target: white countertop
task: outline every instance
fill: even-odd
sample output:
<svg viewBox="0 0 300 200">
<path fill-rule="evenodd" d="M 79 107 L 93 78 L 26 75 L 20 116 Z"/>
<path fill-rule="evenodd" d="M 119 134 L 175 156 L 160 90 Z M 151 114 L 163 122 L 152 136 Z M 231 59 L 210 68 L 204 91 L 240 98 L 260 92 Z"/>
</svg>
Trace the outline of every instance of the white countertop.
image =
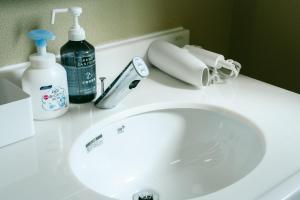
<svg viewBox="0 0 300 200">
<path fill-rule="evenodd" d="M 150 77 L 146 80 L 142 81 L 140 85 L 122 101 L 120 105 L 114 109 L 108 110 L 102 110 L 95 108 L 93 104 L 71 105 L 69 111 L 64 116 L 52 120 L 35 122 L 36 136 L 32 138 L 0 149 L 0 199 L 7 200 L 78 200 L 83 199 L 96 200 L 103 200 L 107 199 L 83 186 L 72 173 L 68 163 L 70 150 L 77 137 L 95 123 L 117 113 L 133 108 L 166 103 L 194 103 L 217 106 L 233 111 L 247 118 L 258 126 L 263 132 L 266 143 L 266 153 L 261 163 L 248 175 L 234 184 L 217 192 L 198 198 L 199 200 L 226 199 L 255 199 L 275 186 L 300 169 L 299 157 L 300 153 L 300 130 L 299 126 L 300 120 L 300 95 L 256 80 L 242 75 L 224 84 L 213 85 L 200 90 L 170 77 L 157 70 L 152 69 Z"/>
</svg>

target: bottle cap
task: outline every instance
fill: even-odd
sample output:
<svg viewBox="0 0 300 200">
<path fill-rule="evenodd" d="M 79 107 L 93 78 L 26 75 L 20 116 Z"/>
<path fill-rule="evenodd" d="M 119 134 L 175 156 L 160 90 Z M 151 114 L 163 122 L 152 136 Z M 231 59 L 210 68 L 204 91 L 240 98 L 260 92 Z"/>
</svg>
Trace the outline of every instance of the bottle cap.
<svg viewBox="0 0 300 200">
<path fill-rule="evenodd" d="M 46 49 L 48 39 L 49 40 L 53 40 L 55 39 L 55 35 L 53 33 L 43 29 L 36 29 L 27 33 L 27 35 L 30 39 L 34 40 L 37 50 L 37 54 L 42 56 L 47 54 Z"/>
</svg>

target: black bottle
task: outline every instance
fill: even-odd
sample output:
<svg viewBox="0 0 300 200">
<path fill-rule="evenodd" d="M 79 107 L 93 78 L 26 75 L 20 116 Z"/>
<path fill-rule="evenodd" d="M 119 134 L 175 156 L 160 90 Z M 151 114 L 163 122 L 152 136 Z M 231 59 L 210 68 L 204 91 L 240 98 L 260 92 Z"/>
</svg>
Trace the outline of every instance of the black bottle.
<svg viewBox="0 0 300 200">
<path fill-rule="evenodd" d="M 79 25 L 78 19 L 82 12 L 82 7 L 72 7 L 67 9 L 54 9 L 52 12 L 52 23 L 54 23 L 56 13 L 70 13 L 73 17 L 73 24 L 70 28 L 68 34 L 69 41 L 64 45 L 60 48 L 61 59 L 61 63 L 64 67 L 67 73 L 68 89 L 69 95 L 69 99 L 71 103 L 84 103 L 92 101 L 96 95 L 96 71 L 95 52 L 95 48 L 85 40 L 86 37 L 84 29 Z"/>
<path fill-rule="evenodd" d="M 63 45 L 60 51 L 61 57 L 61 64 L 65 67 L 67 74 L 68 85 L 69 99 L 71 103 L 84 103 L 92 101 L 96 95 L 96 77 L 95 48 L 85 40 L 77 41 L 73 41 L 69 40 L 64 46 Z"/>
</svg>

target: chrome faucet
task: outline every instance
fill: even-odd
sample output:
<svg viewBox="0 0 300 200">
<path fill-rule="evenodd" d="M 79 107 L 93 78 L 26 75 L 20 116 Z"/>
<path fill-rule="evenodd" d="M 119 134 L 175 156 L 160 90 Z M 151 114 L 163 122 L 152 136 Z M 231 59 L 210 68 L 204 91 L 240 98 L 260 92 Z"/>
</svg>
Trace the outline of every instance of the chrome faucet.
<svg viewBox="0 0 300 200">
<path fill-rule="evenodd" d="M 101 95 L 95 102 L 95 106 L 98 108 L 104 108 L 106 109 L 115 107 L 124 97 L 128 95 L 129 92 L 137 86 L 140 81 L 141 80 L 145 78 L 149 75 L 149 70 L 143 59 L 142 59 L 138 57 L 134 57 L 121 73 L 118 76 L 110 85 Z M 102 83 L 102 89 L 103 87 L 103 81 Z"/>
</svg>

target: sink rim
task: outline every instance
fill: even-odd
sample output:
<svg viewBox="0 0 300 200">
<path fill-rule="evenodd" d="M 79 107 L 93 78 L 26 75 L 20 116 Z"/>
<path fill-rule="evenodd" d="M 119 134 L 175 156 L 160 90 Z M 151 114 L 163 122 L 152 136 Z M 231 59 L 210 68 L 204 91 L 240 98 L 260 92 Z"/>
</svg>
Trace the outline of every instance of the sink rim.
<svg viewBox="0 0 300 200">
<path fill-rule="evenodd" d="M 120 110 L 120 111 L 117 110 L 106 117 L 101 119 L 85 129 L 80 131 L 82 132 L 78 136 L 74 141 L 72 145 L 71 152 L 74 145 L 79 139 L 82 135 L 88 132 L 96 127 L 101 127 L 109 125 L 119 120 L 122 120 L 126 118 L 131 117 L 149 112 L 158 111 L 169 109 L 197 109 L 215 112 L 220 113 L 223 115 L 229 115 L 231 118 L 249 125 L 257 130 L 257 132 L 261 133 L 260 136 L 265 148 L 264 149 L 266 152 L 266 146 L 267 146 L 265 134 L 263 130 L 255 122 L 239 112 L 230 110 L 230 109 L 220 106 L 209 104 L 198 103 L 192 102 L 160 102 L 158 103 L 148 104 L 129 108 Z"/>
<path fill-rule="evenodd" d="M 133 107 L 127 109 L 123 109 L 119 112 L 117 111 L 112 113 L 107 117 L 95 122 L 94 124 L 82 131 L 74 141 L 71 146 L 70 150 L 68 154 L 68 166 L 71 171 L 73 176 L 81 185 L 87 189 L 89 189 L 79 178 L 74 171 L 72 165 L 72 160 L 74 160 L 76 149 L 76 147 L 82 145 L 86 144 L 86 141 L 89 141 L 95 137 L 94 133 L 89 135 L 88 137 L 86 133 L 93 133 L 93 129 L 96 129 L 111 125 L 111 124 L 121 120 L 139 115 L 146 114 L 146 113 L 171 109 L 192 109 L 210 111 L 232 119 L 245 124 L 249 126 L 257 132 L 256 136 L 259 140 L 261 144 L 262 150 L 262 155 L 261 159 L 253 169 L 246 174 L 240 179 L 227 186 L 220 189 L 214 192 L 206 194 L 205 195 L 193 198 L 190 200 L 202 199 L 203 197 L 222 192 L 224 189 L 232 187 L 245 179 L 255 172 L 258 167 L 262 164 L 266 155 L 267 150 L 267 146 L 266 137 L 264 131 L 254 122 L 250 119 L 244 115 L 238 112 L 225 108 L 225 107 L 208 104 L 189 102 L 181 103 L 183 102 L 166 102 L 162 103 L 156 103 Z M 98 195 L 100 196 L 107 197 L 101 194 L 97 192 Z"/>
</svg>

